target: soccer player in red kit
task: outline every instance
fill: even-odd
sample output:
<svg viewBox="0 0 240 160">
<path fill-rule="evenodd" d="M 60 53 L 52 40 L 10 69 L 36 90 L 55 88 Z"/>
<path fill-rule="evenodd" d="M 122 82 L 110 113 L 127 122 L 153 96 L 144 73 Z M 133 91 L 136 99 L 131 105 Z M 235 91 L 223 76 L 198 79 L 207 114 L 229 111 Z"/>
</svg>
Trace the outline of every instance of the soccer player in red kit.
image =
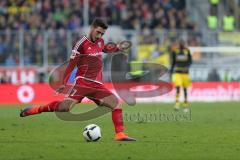
<svg viewBox="0 0 240 160">
<path fill-rule="evenodd" d="M 116 52 L 118 50 L 113 50 L 107 49 L 104 44 L 102 37 L 108 27 L 107 23 L 101 19 L 97 18 L 91 23 L 91 28 L 87 36 L 83 36 L 75 45 L 73 48 L 71 57 L 67 67 L 65 70 L 62 82 L 63 85 L 57 90 L 60 94 L 64 89 L 70 75 L 76 65 L 78 69 L 75 79 L 74 87 L 71 90 L 69 94 L 65 97 L 63 101 L 55 101 L 43 106 L 26 108 L 20 112 L 20 116 L 25 117 L 31 115 L 39 114 L 43 112 L 66 112 L 70 111 L 72 107 L 76 104 L 81 102 L 84 97 L 86 97 L 94 101 L 97 105 L 102 106 L 109 107 L 112 111 L 112 119 L 115 129 L 116 134 L 113 140 L 120 141 L 135 141 L 135 139 L 128 136 L 124 131 L 124 127 L 123 120 L 122 111 L 120 103 L 118 99 L 114 94 L 104 87 L 102 83 L 102 56 L 103 52 L 110 53 Z"/>
</svg>

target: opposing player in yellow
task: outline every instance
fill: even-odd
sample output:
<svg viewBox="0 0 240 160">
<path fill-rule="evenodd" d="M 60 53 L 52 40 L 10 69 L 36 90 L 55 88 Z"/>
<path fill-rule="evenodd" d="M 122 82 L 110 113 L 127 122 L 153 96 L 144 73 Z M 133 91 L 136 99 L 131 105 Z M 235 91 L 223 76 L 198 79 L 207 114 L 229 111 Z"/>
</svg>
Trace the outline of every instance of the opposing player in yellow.
<svg viewBox="0 0 240 160">
<path fill-rule="evenodd" d="M 187 47 L 185 47 L 184 41 L 181 39 L 180 39 L 176 41 L 176 47 L 172 50 L 171 57 L 171 68 L 170 70 L 172 81 L 176 88 L 176 97 L 174 110 L 179 110 L 180 108 L 180 103 L 179 99 L 180 95 L 180 89 L 183 88 L 184 96 L 184 102 L 183 104 L 184 110 L 182 111 L 187 112 L 189 111 L 189 106 L 187 89 L 191 84 L 191 80 L 189 74 L 189 69 L 192 62 L 192 59 L 190 51 Z"/>
</svg>

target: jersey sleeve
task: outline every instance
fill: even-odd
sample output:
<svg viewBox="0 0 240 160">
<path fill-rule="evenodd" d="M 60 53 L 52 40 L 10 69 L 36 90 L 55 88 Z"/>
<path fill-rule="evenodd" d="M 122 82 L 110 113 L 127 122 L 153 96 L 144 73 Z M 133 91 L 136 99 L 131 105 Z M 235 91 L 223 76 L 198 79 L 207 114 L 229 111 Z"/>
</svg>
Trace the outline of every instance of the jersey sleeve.
<svg viewBox="0 0 240 160">
<path fill-rule="evenodd" d="M 63 77 L 62 84 L 65 85 L 67 83 L 70 76 L 73 70 L 77 64 L 80 60 L 82 47 L 83 46 L 83 42 L 87 39 L 84 37 L 80 39 L 74 46 L 72 50 L 71 57 L 70 55 L 70 60 L 69 60 L 66 68 L 64 72 Z"/>
</svg>

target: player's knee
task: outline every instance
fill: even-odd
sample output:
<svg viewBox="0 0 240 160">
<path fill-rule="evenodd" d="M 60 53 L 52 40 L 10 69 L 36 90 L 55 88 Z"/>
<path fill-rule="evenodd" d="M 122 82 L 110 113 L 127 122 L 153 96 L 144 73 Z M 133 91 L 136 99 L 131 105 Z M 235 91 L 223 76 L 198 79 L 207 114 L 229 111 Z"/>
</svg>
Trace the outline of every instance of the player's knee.
<svg viewBox="0 0 240 160">
<path fill-rule="evenodd" d="M 112 107 L 110 107 L 114 109 L 118 107 L 119 109 L 120 105 L 119 106 L 120 103 L 118 98 L 114 96 L 113 100 L 112 101 Z"/>
<path fill-rule="evenodd" d="M 111 97 L 107 97 L 103 99 L 103 101 L 102 105 L 103 105 L 112 109 L 114 109 L 118 107 L 119 107 L 119 103 L 120 103 L 117 97 L 115 96 L 109 96 Z"/>
<path fill-rule="evenodd" d="M 58 109 L 59 112 L 69 112 L 71 109 L 74 104 L 75 106 L 75 102 L 71 100 L 65 100 L 61 102 Z"/>
<path fill-rule="evenodd" d="M 68 105 L 64 102 L 62 102 L 59 106 L 58 111 L 61 112 L 68 112 L 70 110 L 70 106 Z"/>
<path fill-rule="evenodd" d="M 69 112 L 70 110 L 70 108 L 61 108 L 57 111 L 62 112 Z"/>
</svg>

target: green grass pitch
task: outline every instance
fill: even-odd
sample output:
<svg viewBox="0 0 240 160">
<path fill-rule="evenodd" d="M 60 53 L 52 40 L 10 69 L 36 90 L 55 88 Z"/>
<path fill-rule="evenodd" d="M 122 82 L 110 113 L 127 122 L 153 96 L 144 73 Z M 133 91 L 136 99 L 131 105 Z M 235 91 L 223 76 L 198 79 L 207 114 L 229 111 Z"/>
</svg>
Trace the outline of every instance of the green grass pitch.
<svg viewBox="0 0 240 160">
<path fill-rule="evenodd" d="M 104 116 L 90 121 L 82 122 L 70 122 L 59 120 L 54 113 L 45 113 L 35 116 L 23 118 L 19 118 L 19 110 L 25 106 L 0 106 L 0 160 L 75 160 L 79 159 L 86 160 L 90 159 L 95 160 L 99 159 L 106 160 L 110 159 L 117 160 L 153 160 L 158 159 L 169 160 L 175 160 L 179 159 L 186 160 L 226 159 L 227 160 L 240 159 L 240 107 L 239 102 L 230 102 L 228 103 L 193 103 L 192 106 L 191 114 L 185 114 L 181 111 L 177 112 L 173 112 L 172 108 L 173 104 L 139 104 L 133 107 L 124 106 L 124 116 L 127 133 L 137 139 L 137 142 L 114 142 L 112 139 L 114 135 L 110 113 Z M 83 138 L 82 133 L 84 126 L 91 123 L 97 124 L 101 127 L 103 138 L 98 142 L 85 142 Z M 75 108 L 73 112 L 82 112 L 90 108 L 89 105 L 81 104 Z"/>
</svg>

